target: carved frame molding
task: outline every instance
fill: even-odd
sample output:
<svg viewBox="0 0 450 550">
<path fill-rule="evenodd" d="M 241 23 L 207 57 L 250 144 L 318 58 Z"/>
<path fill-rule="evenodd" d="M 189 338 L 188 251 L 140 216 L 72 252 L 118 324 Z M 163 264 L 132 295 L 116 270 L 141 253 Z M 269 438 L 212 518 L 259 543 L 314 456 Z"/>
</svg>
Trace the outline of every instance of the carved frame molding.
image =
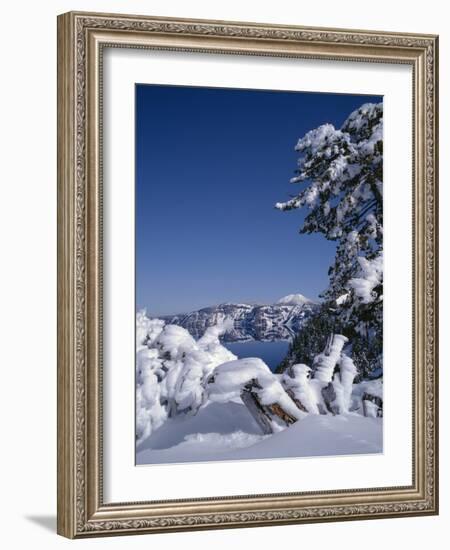
<svg viewBox="0 0 450 550">
<path fill-rule="evenodd" d="M 218 528 L 434 514 L 438 513 L 437 324 L 437 222 L 437 116 L 438 40 L 436 36 L 227 22 L 70 12 L 58 17 L 58 533 L 71 538 L 91 536 L 212 528 Z M 125 47 L 247 55 L 259 55 L 409 64 L 413 67 L 414 174 L 413 189 L 414 213 L 413 225 L 414 241 L 414 350 L 413 486 L 408 487 L 243 496 L 158 502 L 103 504 L 102 492 L 102 217 L 101 93 L 102 89 L 102 52 L 104 47 Z"/>
</svg>

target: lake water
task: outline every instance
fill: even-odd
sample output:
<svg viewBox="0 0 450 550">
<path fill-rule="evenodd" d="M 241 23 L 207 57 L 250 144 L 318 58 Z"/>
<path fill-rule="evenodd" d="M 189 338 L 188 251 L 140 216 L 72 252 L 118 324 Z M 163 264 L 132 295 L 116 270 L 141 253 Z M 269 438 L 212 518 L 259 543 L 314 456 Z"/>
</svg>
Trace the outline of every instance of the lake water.
<svg viewBox="0 0 450 550">
<path fill-rule="evenodd" d="M 239 342 L 226 342 L 222 344 L 240 358 L 253 357 L 257 357 L 263 360 L 273 372 L 287 354 L 290 342 L 288 340 L 266 341 L 253 341 Z"/>
</svg>

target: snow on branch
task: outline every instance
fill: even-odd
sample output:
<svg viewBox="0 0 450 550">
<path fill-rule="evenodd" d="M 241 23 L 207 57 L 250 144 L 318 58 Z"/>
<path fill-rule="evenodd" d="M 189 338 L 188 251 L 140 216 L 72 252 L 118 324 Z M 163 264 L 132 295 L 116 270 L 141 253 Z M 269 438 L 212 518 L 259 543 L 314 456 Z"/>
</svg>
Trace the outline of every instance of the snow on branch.
<svg viewBox="0 0 450 550">
<path fill-rule="evenodd" d="M 383 280 L 383 255 L 382 250 L 376 257 L 371 260 L 363 257 L 358 258 L 360 269 L 357 277 L 350 279 L 349 286 L 353 289 L 356 296 L 363 304 L 370 304 L 380 297 L 374 290 L 381 285 Z"/>
</svg>

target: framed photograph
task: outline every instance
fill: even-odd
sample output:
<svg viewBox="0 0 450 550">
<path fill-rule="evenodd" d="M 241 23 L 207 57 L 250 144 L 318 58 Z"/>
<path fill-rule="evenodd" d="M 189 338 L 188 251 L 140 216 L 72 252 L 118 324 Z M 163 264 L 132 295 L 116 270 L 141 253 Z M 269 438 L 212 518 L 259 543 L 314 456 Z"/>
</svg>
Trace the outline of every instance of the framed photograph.
<svg viewBox="0 0 450 550">
<path fill-rule="evenodd" d="M 435 514 L 438 510 L 437 385 L 437 36 L 427 35 L 71 12 L 58 17 L 58 533 L 71 538 L 111 535 Z"/>
</svg>

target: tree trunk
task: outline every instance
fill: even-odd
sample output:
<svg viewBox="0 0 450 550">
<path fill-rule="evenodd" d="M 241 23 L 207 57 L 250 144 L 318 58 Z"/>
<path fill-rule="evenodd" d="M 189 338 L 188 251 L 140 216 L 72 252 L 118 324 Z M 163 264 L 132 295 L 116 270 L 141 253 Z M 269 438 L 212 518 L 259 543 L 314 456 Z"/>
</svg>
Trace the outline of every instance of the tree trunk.
<svg viewBox="0 0 450 550">
<path fill-rule="evenodd" d="M 284 410 L 282 406 L 278 403 L 267 405 L 261 403 L 258 391 L 261 387 L 257 380 L 253 379 L 244 387 L 241 393 L 241 399 L 251 414 L 262 430 L 264 434 L 270 434 L 274 433 L 274 424 L 280 424 L 289 426 L 298 420 Z"/>
</svg>

